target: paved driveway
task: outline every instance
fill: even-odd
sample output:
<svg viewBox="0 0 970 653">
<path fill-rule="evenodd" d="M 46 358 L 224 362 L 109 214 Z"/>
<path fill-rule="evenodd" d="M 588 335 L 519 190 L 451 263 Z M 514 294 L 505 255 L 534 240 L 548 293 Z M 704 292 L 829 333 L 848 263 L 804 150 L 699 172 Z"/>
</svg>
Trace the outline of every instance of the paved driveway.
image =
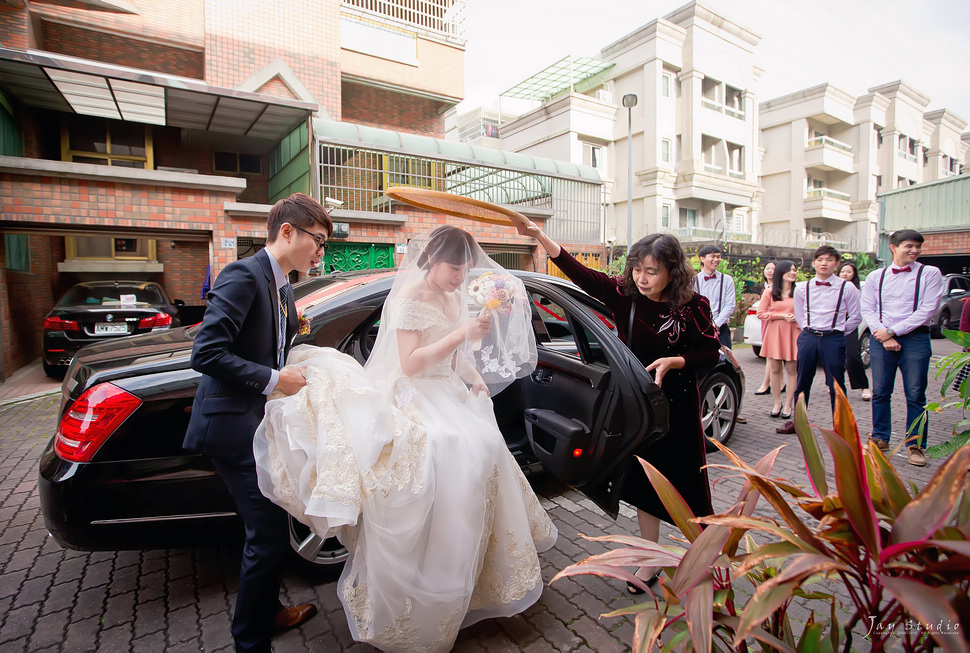
<svg viewBox="0 0 970 653">
<path fill-rule="evenodd" d="M 0 651 L 230 651 L 229 625 L 239 566 L 239 550 L 220 548 L 86 553 L 64 550 L 47 535 L 39 508 L 36 479 L 38 456 L 53 432 L 58 397 L 42 397 L 0 407 Z M 515 618 L 489 620 L 461 632 L 455 651 L 520 651 L 605 652 L 627 650 L 633 631 L 630 619 L 599 619 L 600 614 L 631 603 L 619 583 L 588 577 L 562 580 L 546 588 L 539 603 Z M 577 493 L 540 474 L 532 477 L 533 484 L 560 531 L 559 543 L 542 557 L 544 578 L 548 581 L 560 568 L 604 548 L 585 541 L 580 534 L 636 533 L 634 512 L 627 507 L 615 523 Z M 332 580 L 306 577 L 293 567 L 285 577 L 284 600 L 292 604 L 314 601 L 322 613 L 299 629 L 276 638 L 275 651 L 372 651 L 351 640 Z M 739 426 L 730 446 L 750 463 L 779 444 L 789 444 L 779 458 L 774 473 L 804 482 L 803 465 L 795 438 L 774 433 L 781 421 L 768 418 L 772 399 L 752 395 L 763 374 L 763 361 L 746 348 L 737 352 L 749 382 L 743 410 L 749 424 Z M 741 489 L 741 481 L 712 470 L 715 509 L 727 509 Z M 921 469 L 910 466 L 903 455 L 892 460 L 903 477 L 924 486 L 940 463 Z M 812 421 L 824 425 L 827 396 L 820 373 L 813 391 Z M 958 417 L 951 413 L 932 418 L 930 443 L 942 441 Z M 863 434 L 870 430 L 870 408 L 854 390 L 849 395 Z M 894 402 L 896 433 L 903 433 L 904 404 L 899 396 Z M 944 354 L 957 350 L 948 341 L 933 341 L 935 353 Z M 808 611 L 793 609 L 795 618 L 806 619 Z M 938 392 L 939 383 L 931 378 L 931 394 Z M 719 453 L 710 457 L 712 463 L 725 462 Z M 666 528 L 661 539 L 666 540 L 671 532 Z"/>
</svg>

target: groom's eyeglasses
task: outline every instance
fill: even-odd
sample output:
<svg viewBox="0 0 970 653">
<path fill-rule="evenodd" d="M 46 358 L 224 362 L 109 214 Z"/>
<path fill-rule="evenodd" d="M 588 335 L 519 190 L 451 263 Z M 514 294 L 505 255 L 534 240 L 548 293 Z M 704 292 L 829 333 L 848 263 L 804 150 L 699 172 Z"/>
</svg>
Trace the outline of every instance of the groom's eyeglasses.
<svg viewBox="0 0 970 653">
<path fill-rule="evenodd" d="M 314 241 L 318 249 L 322 248 L 325 253 L 328 248 L 328 244 L 325 238 L 319 235 L 315 234 L 296 225 L 290 223 L 294 228 L 310 236 Z"/>
</svg>

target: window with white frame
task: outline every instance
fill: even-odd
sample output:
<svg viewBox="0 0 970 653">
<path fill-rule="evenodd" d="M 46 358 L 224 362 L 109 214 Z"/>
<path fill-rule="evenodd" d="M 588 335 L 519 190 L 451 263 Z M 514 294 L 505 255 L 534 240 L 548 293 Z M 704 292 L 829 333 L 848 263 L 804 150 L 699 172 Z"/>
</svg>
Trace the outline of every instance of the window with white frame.
<svg viewBox="0 0 970 653">
<path fill-rule="evenodd" d="M 743 146 L 729 142 L 727 145 L 728 154 L 729 172 L 743 175 L 744 171 L 744 157 Z"/>
<path fill-rule="evenodd" d="M 661 89 L 663 97 L 670 97 L 671 93 L 671 75 L 663 72 L 661 79 Z"/>
<path fill-rule="evenodd" d="M 583 163 L 592 167 L 600 171 L 605 171 L 606 167 L 605 156 L 605 149 L 602 145 L 587 143 L 583 143 Z"/>
<path fill-rule="evenodd" d="M 671 163 L 671 141 L 668 139 L 661 139 L 661 160 L 666 163 Z"/>
<path fill-rule="evenodd" d="M 664 204 L 661 208 L 661 228 L 670 228 L 670 205 Z"/>
<path fill-rule="evenodd" d="M 679 226 L 682 228 L 692 228 L 697 226 L 697 213 L 696 209 L 680 208 L 679 213 Z"/>
</svg>

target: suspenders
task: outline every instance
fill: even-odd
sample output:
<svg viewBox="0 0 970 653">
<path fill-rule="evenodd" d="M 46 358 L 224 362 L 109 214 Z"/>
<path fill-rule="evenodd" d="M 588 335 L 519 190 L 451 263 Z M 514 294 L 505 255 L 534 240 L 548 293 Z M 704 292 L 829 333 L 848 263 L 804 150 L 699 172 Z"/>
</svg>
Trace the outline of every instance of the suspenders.
<svg viewBox="0 0 970 653">
<path fill-rule="evenodd" d="M 882 295 L 883 285 L 886 275 L 889 271 L 889 267 L 883 269 L 883 273 L 880 278 L 878 291 L 879 313 L 879 318 L 881 324 L 883 320 L 883 306 Z M 921 264 L 918 270 L 915 285 L 914 299 L 912 311 L 915 313 L 918 307 L 920 284 L 921 275 L 926 266 Z"/>
<path fill-rule="evenodd" d="M 831 330 L 835 331 L 843 297 L 846 282 L 844 281 L 841 285 L 833 318 Z M 809 330 L 811 327 L 810 296 L 811 280 L 805 285 L 806 307 L 807 319 L 806 323 Z"/>
<path fill-rule="evenodd" d="M 721 273 L 720 278 L 718 300 L 718 304 L 717 311 L 712 310 L 712 314 L 715 315 L 719 314 L 722 305 L 723 299 L 723 295 L 724 275 L 725 274 Z M 696 289 L 699 295 L 701 293 L 700 284 L 700 274 L 694 277 Z"/>
</svg>

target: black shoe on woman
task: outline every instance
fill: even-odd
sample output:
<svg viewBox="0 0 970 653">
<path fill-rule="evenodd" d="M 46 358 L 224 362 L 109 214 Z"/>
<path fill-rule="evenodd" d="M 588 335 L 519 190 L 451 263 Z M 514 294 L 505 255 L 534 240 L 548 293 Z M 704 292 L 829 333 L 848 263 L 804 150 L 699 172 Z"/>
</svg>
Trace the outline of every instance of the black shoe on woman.
<svg viewBox="0 0 970 653">
<path fill-rule="evenodd" d="M 792 414 L 790 411 L 786 413 L 783 413 L 780 415 L 781 419 L 789 420 L 792 416 Z"/>
<path fill-rule="evenodd" d="M 763 390 L 757 390 L 753 393 L 756 395 L 766 395 L 770 394 L 771 390 L 770 385 Z"/>
<path fill-rule="evenodd" d="M 773 418 L 778 418 L 781 414 L 781 410 L 779 409 L 779 410 L 770 412 L 770 416 Z"/>
</svg>

